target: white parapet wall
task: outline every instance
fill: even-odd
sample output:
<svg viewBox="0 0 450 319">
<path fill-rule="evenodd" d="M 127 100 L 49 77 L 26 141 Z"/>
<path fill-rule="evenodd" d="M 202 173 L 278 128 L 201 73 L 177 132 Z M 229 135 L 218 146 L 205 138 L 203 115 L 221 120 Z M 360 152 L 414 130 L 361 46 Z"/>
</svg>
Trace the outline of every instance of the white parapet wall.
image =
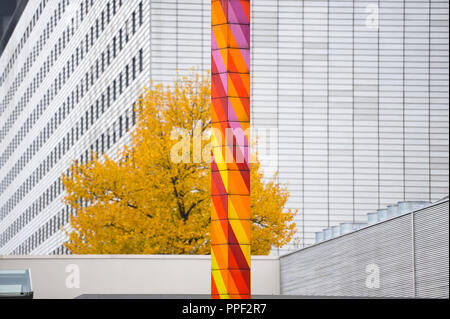
<svg viewBox="0 0 450 319">
<path fill-rule="evenodd" d="M 34 298 L 59 298 L 64 299 L 77 297 L 84 294 L 117 294 L 180 295 L 210 295 L 210 256 L 178 255 L 75 255 L 59 256 L 54 255 L 50 256 L 0 256 L 0 270 L 31 269 Z M 252 295 L 280 295 L 280 288 L 279 261 L 278 257 L 262 256 L 252 256 Z"/>
</svg>

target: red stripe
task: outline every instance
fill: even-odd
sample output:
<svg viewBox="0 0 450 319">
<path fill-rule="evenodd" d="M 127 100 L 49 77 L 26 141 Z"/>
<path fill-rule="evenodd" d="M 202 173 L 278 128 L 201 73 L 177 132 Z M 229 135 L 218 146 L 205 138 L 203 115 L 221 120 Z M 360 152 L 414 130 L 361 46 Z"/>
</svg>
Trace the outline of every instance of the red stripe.
<svg viewBox="0 0 450 319">
<path fill-rule="evenodd" d="M 212 196 L 212 204 L 213 204 L 217 214 L 218 219 L 224 219 L 228 218 L 228 195 L 220 195 L 218 196 Z"/>
<path fill-rule="evenodd" d="M 244 254 L 242 250 L 240 245 L 236 244 L 238 245 L 229 245 L 229 249 L 228 247 L 229 253 L 229 268 L 248 270 L 249 266 Z"/>
</svg>

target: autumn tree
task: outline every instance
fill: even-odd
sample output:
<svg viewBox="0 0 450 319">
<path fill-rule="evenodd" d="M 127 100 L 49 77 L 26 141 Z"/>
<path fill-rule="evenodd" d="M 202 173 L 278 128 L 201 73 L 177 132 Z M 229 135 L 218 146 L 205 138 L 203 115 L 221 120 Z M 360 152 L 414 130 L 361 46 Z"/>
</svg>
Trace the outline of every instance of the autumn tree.
<svg viewBox="0 0 450 319">
<path fill-rule="evenodd" d="M 75 208 L 76 214 L 70 218 L 69 239 L 64 245 L 74 254 L 210 254 L 210 147 L 209 142 L 210 120 L 210 79 L 206 76 L 194 75 L 178 79 L 172 86 L 154 85 L 145 89 L 136 107 L 138 123 L 131 135 L 131 143 L 120 150 L 115 160 L 105 155 L 93 155 L 92 160 L 82 164 L 74 162 L 67 175 L 62 175 L 66 191 L 65 202 Z M 296 211 L 284 208 L 289 195 L 288 190 L 273 179 L 265 182 L 260 164 L 255 156 L 251 168 L 252 254 L 268 254 L 272 246 L 281 247 L 292 239 L 295 225 L 292 221 Z M 181 141 L 186 141 L 188 147 L 178 150 Z"/>
</svg>

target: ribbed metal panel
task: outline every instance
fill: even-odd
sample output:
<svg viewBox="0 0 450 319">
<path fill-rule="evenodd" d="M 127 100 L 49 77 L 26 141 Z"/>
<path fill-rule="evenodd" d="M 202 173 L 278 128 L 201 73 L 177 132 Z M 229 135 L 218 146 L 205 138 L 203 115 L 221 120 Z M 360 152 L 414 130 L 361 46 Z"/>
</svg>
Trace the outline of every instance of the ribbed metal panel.
<svg viewBox="0 0 450 319">
<path fill-rule="evenodd" d="M 413 214 L 407 214 L 310 247 L 285 256 L 280 258 L 281 278 L 281 293 L 288 295 L 354 296 L 391 297 L 448 297 L 448 201 L 422 210 Z M 379 287 L 367 286 L 366 281 L 370 276 L 368 269 L 379 269 Z M 417 251 L 416 255 L 412 254 L 414 247 Z"/>
<path fill-rule="evenodd" d="M 439 298 L 449 298 L 449 208 L 447 202 L 420 211 L 414 214 L 415 257 L 416 279 L 416 297 Z"/>
</svg>

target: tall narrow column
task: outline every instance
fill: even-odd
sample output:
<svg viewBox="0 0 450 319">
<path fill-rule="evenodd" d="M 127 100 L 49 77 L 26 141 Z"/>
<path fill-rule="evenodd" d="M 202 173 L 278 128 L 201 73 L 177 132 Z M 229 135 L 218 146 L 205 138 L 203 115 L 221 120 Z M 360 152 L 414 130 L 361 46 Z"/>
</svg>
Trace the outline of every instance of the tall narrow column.
<svg viewBox="0 0 450 319">
<path fill-rule="evenodd" d="M 211 298 L 219 299 L 232 298 L 230 299 L 250 298 L 250 161 L 249 157 L 250 99 L 250 0 L 212 0 L 212 36 L 211 51 L 212 93 L 212 141 L 211 188 L 212 200 L 211 223 Z"/>
</svg>

